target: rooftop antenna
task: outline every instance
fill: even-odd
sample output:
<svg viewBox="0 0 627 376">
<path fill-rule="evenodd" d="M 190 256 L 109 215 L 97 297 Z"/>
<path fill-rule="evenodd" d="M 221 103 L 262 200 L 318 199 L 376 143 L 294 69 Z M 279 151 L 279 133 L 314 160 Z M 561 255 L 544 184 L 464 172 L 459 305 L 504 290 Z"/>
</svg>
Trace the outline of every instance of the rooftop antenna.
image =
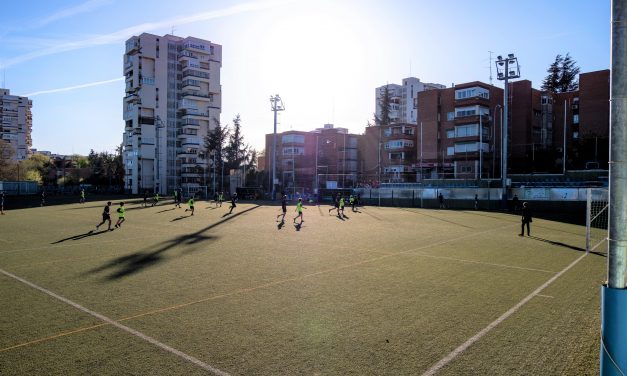
<svg viewBox="0 0 627 376">
<path fill-rule="evenodd" d="M 492 82 L 493 78 L 492 73 L 492 51 L 488 51 L 489 53 L 489 68 L 490 72 L 489 79 L 490 84 L 492 87 Z"/>
<path fill-rule="evenodd" d="M 171 35 L 174 35 L 175 28 L 174 24 L 171 28 Z"/>
</svg>

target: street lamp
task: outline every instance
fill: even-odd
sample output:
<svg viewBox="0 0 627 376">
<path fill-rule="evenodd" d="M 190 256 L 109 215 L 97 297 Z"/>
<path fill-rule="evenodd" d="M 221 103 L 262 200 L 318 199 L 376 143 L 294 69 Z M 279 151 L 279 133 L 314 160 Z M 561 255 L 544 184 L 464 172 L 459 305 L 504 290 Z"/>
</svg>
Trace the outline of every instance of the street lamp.
<svg viewBox="0 0 627 376">
<path fill-rule="evenodd" d="M 499 55 L 496 61 L 497 79 L 504 81 L 504 103 L 503 107 L 504 113 L 502 139 L 502 186 L 503 190 L 502 195 L 504 207 L 506 206 L 507 200 L 507 166 L 508 120 L 509 85 L 509 79 L 520 78 L 520 71 L 518 61 L 514 54 L 509 53 L 506 59 Z"/>
</svg>

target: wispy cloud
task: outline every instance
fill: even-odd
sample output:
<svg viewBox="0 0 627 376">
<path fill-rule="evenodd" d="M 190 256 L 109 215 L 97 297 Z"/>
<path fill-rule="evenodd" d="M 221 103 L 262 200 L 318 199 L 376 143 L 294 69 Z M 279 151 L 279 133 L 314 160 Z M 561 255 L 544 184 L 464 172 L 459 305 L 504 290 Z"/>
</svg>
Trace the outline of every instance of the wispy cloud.
<svg viewBox="0 0 627 376">
<path fill-rule="evenodd" d="M 90 12 L 105 5 L 111 4 L 112 0 L 89 0 L 85 2 L 76 6 L 61 10 L 55 13 L 44 18 L 34 22 L 33 27 L 41 27 L 60 20 L 66 18 L 74 16 L 80 14 Z"/>
<path fill-rule="evenodd" d="M 76 6 L 64 9 L 42 18 L 33 20 L 29 22 L 24 22 L 21 26 L 5 28 L 0 32 L 0 38 L 4 39 L 5 35 L 26 30 L 30 30 L 39 28 L 63 19 L 71 17 L 76 15 L 93 11 L 105 5 L 112 3 L 112 0 L 89 0 Z"/>
<path fill-rule="evenodd" d="M 232 6 L 222 9 L 198 13 L 192 16 L 180 16 L 156 22 L 143 23 L 133 26 L 111 33 L 73 42 L 61 43 L 52 47 L 42 49 L 4 60 L 3 68 L 8 67 L 41 57 L 96 46 L 118 43 L 124 41 L 133 35 L 137 35 L 142 33 L 171 27 L 173 25 L 181 25 L 225 17 L 274 7 L 294 1 L 292 0 L 271 0 L 269 1 L 253 1 Z"/>
<path fill-rule="evenodd" d="M 55 93 L 62 92 L 70 91 L 84 88 L 103 85 L 116 82 L 123 81 L 124 77 L 117 78 L 108 80 L 94 82 L 78 85 L 68 87 L 53 89 L 38 91 L 30 93 L 24 94 L 21 96 L 29 97 L 33 97 L 38 95 Z"/>
</svg>

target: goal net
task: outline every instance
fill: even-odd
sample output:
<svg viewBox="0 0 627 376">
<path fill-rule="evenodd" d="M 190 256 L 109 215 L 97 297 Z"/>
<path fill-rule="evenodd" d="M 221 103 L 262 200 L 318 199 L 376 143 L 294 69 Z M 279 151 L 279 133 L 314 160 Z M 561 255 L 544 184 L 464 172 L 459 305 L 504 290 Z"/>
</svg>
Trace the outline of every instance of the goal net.
<svg viewBox="0 0 627 376">
<path fill-rule="evenodd" d="M 604 252 L 607 251 L 608 225 L 609 200 L 607 188 L 587 188 L 586 230 L 586 249 L 589 253 L 597 248 Z"/>
</svg>

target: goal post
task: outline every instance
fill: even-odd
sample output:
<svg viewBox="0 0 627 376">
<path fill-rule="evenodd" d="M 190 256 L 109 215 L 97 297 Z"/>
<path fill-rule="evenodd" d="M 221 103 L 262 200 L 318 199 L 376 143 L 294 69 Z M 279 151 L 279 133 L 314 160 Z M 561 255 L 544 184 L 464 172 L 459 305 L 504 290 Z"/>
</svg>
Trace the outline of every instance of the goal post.
<svg viewBox="0 0 627 376">
<path fill-rule="evenodd" d="M 609 206 L 608 188 L 587 188 L 586 199 L 586 251 L 588 252 L 592 251 L 605 244 L 607 248 L 608 230 Z"/>
</svg>

